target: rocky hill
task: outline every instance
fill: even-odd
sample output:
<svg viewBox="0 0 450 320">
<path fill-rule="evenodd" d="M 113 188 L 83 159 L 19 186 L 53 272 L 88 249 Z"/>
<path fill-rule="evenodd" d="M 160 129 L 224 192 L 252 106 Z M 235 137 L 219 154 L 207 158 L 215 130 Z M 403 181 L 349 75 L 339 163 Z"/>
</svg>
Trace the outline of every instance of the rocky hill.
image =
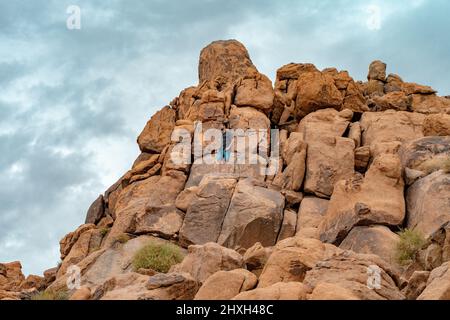
<svg viewBox="0 0 450 320">
<path fill-rule="evenodd" d="M 386 73 L 386 64 L 378 60 L 370 64 L 367 82 L 355 81 L 347 72 L 329 68 L 321 71 L 311 64 L 290 63 L 277 70 L 275 85 L 254 66 L 245 47 L 236 40 L 213 42 L 201 51 L 199 65 L 199 84 L 182 91 L 178 97 L 151 117 L 137 140 L 141 153 L 129 171 L 94 202 L 88 210 L 85 224 L 67 235 L 60 242 L 61 264 L 39 276 L 24 277 L 19 262 L 0 264 L 0 299 L 299 299 L 391 299 L 450 299 L 450 98 L 439 96 L 431 87 L 403 81 L 400 76 Z M 213 151 L 208 163 L 204 152 L 209 147 Z M 243 148 L 238 147 L 237 136 L 247 142 Z M 257 150 L 257 162 L 247 156 Z M 238 133 L 226 140 L 229 132 Z M 203 149 L 190 148 L 198 143 Z"/>
</svg>

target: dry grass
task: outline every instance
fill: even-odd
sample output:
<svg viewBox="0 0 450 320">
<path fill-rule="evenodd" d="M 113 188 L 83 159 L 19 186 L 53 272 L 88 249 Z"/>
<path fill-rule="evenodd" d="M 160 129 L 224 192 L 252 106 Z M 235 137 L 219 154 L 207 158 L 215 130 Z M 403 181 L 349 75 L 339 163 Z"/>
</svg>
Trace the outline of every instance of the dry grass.
<svg viewBox="0 0 450 320">
<path fill-rule="evenodd" d="M 181 262 L 183 260 L 183 256 L 179 247 L 175 245 L 168 243 L 160 243 L 152 242 L 140 249 L 135 255 L 133 259 L 133 266 L 136 271 L 141 268 L 146 269 L 152 269 L 158 272 L 168 273 L 170 267 Z"/>
<path fill-rule="evenodd" d="M 400 239 L 397 245 L 396 249 L 396 253 L 395 257 L 397 262 L 401 265 L 407 265 L 411 263 L 414 259 L 418 251 L 422 248 L 426 241 L 422 234 L 418 231 L 409 229 L 405 229 L 399 233 Z"/>
<path fill-rule="evenodd" d="M 442 156 L 438 156 L 431 159 L 425 161 L 420 165 L 418 169 L 425 172 L 425 173 L 429 174 L 439 170 L 444 170 L 444 172 L 449 173 L 450 173 L 450 157 L 445 155 Z"/>
<path fill-rule="evenodd" d="M 68 300 L 69 298 L 68 292 L 66 291 L 60 290 L 62 291 L 44 291 L 40 292 L 33 296 L 32 296 L 31 300 Z"/>
</svg>

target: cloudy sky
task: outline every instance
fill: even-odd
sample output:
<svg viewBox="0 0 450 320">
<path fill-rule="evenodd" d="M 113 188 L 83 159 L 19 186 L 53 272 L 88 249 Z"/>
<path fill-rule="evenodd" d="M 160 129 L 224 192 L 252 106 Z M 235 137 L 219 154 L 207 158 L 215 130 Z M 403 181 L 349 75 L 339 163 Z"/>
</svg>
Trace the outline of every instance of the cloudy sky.
<svg viewBox="0 0 450 320">
<path fill-rule="evenodd" d="M 171 100 L 184 88 L 197 83 L 197 66 L 199 50 L 213 40 L 235 38 L 244 43 L 258 69 L 273 79 L 277 68 L 289 62 L 311 62 L 322 68 L 332 66 L 348 70 L 354 78 L 361 80 L 366 77 L 368 64 L 375 59 L 381 59 L 388 63 L 389 72 L 397 73 L 407 80 L 431 85 L 443 95 L 450 94 L 450 45 L 448 41 L 450 2 L 446 0 L 357 1 L 353 0 L 295 1 L 233 0 L 229 1 L 141 0 L 105 1 L 69 0 L 0 0 L 0 262 L 22 260 L 25 273 L 40 273 L 47 268 L 55 266 L 59 260 L 59 239 L 82 223 L 89 204 L 129 168 L 139 151 L 135 142 L 136 137 L 152 114 Z M 81 7 L 81 30 L 70 30 L 66 28 L 67 9 L 71 4 Z"/>
</svg>

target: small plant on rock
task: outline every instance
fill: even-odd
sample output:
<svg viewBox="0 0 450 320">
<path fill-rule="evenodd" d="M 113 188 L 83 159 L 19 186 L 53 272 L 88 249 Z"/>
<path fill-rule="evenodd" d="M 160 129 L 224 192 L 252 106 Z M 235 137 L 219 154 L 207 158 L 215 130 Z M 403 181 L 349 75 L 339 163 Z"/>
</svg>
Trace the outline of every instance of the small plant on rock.
<svg viewBox="0 0 450 320">
<path fill-rule="evenodd" d="M 105 228 L 107 227 L 100 229 L 100 233 L 102 237 L 106 236 L 110 230 L 110 228 Z"/>
<path fill-rule="evenodd" d="M 170 267 L 181 262 L 183 258 L 182 252 L 178 246 L 168 243 L 163 243 L 151 242 L 139 250 L 135 255 L 133 259 L 133 266 L 135 270 L 144 269 L 152 269 L 158 272 L 168 273 Z"/>
<path fill-rule="evenodd" d="M 116 237 L 116 241 L 122 244 L 123 244 L 127 243 L 130 239 L 130 236 L 129 235 L 124 233 L 125 234 L 122 234 Z"/>
<path fill-rule="evenodd" d="M 68 292 L 63 290 L 58 290 L 60 291 L 42 291 L 36 294 L 31 297 L 31 300 L 68 300 L 69 298 Z"/>
<path fill-rule="evenodd" d="M 400 237 L 400 239 L 397 245 L 396 250 L 396 261 L 401 265 L 407 265 L 413 261 L 415 257 L 417 252 L 422 248 L 426 241 L 422 234 L 418 231 L 411 229 L 406 229 L 398 233 Z"/>
</svg>

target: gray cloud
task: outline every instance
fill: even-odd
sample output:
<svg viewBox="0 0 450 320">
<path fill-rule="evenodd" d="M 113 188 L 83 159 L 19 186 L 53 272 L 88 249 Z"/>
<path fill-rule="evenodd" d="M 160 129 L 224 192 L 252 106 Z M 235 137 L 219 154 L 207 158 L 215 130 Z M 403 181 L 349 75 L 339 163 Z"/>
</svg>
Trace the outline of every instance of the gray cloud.
<svg viewBox="0 0 450 320">
<path fill-rule="evenodd" d="M 379 6 L 382 16 L 380 30 L 368 30 L 367 25 L 367 3 L 347 0 L 301 1 L 274 1 L 264 0 L 240 1 L 152 1 L 25 0 L 0 2 L 0 153 L 0 261 L 22 260 L 26 272 L 40 273 L 58 262 L 58 240 L 83 222 L 86 209 L 93 200 L 128 169 L 138 152 L 135 139 L 149 117 L 186 87 L 197 83 L 197 57 L 201 48 L 213 40 L 236 38 L 245 44 L 259 69 L 273 79 L 277 67 L 290 62 L 312 62 L 321 68 L 332 66 L 348 70 L 357 79 L 365 79 L 369 61 L 380 58 L 387 62 L 391 71 L 399 74 L 407 80 L 432 85 L 443 94 L 448 94 L 449 75 L 442 71 L 450 69 L 448 57 L 450 49 L 447 40 L 449 2 L 442 0 L 389 1 L 375 0 L 370 3 Z M 69 32 L 65 26 L 67 5 L 78 4 L 82 10 L 82 30 Z"/>
</svg>

